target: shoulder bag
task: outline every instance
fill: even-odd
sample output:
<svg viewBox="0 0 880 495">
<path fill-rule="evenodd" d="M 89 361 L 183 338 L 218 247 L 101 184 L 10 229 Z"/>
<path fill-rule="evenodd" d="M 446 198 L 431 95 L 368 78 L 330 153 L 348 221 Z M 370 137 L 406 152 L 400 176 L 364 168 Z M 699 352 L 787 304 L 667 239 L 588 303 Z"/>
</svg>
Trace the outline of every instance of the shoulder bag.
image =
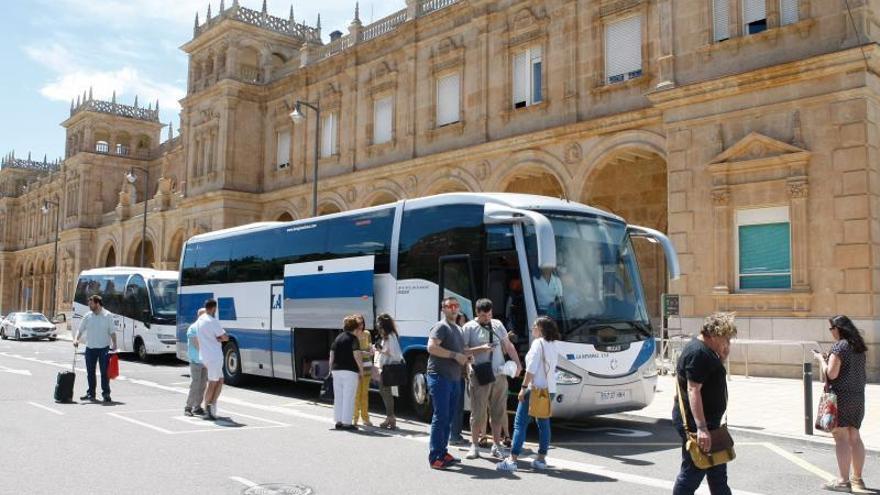
<svg viewBox="0 0 880 495">
<path fill-rule="evenodd" d="M 838 426 L 838 408 L 837 395 L 832 390 L 829 383 L 826 380 L 823 393 L 820 399 L 817 416 L 815 422 L 815 428 L 821 431 L 830 432 Z"/>
<path fill-rule="evenodd" d="M 700 447 L 695 433 L 689 431 L 688 422 L 681 389 L 678 377 L 675 378 L 680 411 L 686 436 L 686 448 L 694 465 L 699 469 L 704 470 L 735 460 L 734 442 L 728 431 L 725 417 L 725 422 L 719 428 L 709 431 L 711 441 L 710 452 L 704 452 Z"/>
<path fill-rule="evenodd" d="M 494 349 L 490 351 L 490 357 L 488 362 L 472 365 L 475 377 L 479 385 L 487 385 L 493 383 L 495 380 L 495 375 L 492 360 Z M 495 331 L 490 320 L 489 337 L 489 343 L 492 344 Z"/>
<path fill-rule="evenodd" d="M 550 418 L 552 413 L 551 406 L 552 402 L 550 396 L 549 388 L 542 388 L 533 386 L 530 392 L 529 405 L 529 416 L 539 419 Z M 545 373 L 548 383 L 551 378 L 549 375 L 549 365 L 546 358 L 542 341 L 541 346 L 541 358 L 543 362 Z"/>
</svg>

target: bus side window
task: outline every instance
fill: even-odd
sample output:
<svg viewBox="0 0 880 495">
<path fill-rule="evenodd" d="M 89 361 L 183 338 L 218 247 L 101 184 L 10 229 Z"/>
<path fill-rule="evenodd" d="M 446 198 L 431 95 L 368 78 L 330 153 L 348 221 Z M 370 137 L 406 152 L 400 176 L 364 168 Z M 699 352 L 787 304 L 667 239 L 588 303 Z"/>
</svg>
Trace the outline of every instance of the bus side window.
<svg viewBox="0 0 880 495">
<path fill-rule="evenodd" d="M 448 205 L 404 211 L 400 239 L 398 279 L 421 279 L 439 283 L 438 260 L 442 255 L 471 254 L 473 273 L 482 273 L 482 253 L 484 242 L 483 205 Z M 476 291 L 481 292 L 479 285 Z"/>
<path fill-rule="evenodd" d="M 148 315 L 143 311 L 149 309 L 146 284 L 143 278 L 139 275 L 133 275 L 130 279 L 126 288 L 124 306 L 126 311 L 125 315 L 135 320 L 147 323 L 149 320 Z"/>
</svg>

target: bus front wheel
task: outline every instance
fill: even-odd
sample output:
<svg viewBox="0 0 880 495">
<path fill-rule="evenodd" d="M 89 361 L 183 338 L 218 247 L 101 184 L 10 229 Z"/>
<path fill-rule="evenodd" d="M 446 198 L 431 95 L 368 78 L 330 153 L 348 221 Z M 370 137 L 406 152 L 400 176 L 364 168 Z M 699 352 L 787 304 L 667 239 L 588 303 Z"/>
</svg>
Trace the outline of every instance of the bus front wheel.
<svg viewBox="0 0 880 495">
<path fill-rule="evenodd" d="M 139 336 L 135 340 L 134 345 L 135 351 L 137 356 L 140 361 L 145 363 L 149 361 L 150 357 L 147 351 L 146 346 L 143 340 Z"/>
<path fill-rule="evenodd" d="M 418 419 L 428 422 L 431 420 L 433 411 L 427 382 L 427 356 L 418 356 L 413 362 L 410 369 L 409 390 L 409 397 L 415 413 Z"/>
<path fill-rule="evenodd" d="M 224 348 L 224 365 L 223 369 L 224 375 L 224 382 L 229 385 L 236 386 L 240 385 L 243 381 L 243 377 L 241 365 L 241 356 L 238 346 L 235 342 L 230 340 Z"/>
</svg>

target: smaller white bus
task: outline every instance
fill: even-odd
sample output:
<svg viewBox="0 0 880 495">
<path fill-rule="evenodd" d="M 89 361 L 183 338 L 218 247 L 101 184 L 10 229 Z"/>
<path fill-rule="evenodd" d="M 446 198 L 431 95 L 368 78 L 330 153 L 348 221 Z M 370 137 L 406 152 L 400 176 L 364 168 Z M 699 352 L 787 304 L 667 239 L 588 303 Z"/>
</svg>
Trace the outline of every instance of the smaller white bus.
<svg viewBox="0 0 880 495">
<path fill-rule="evenodd" d="M 73 307 L 72 330 L 74 336 L 82 319 L 89 310 L 87 300 L 90 295 L 101 295 L 105 309 L 113 315 L 119 352 L 135 352 L 140 360 L 147 361 L 151 355 L 176 353 L 176 337 L 175 333 L 177 304 L 178 272 L 132 267 L 108 267 L 82 271 L 77 282 Z"/>
</svg>

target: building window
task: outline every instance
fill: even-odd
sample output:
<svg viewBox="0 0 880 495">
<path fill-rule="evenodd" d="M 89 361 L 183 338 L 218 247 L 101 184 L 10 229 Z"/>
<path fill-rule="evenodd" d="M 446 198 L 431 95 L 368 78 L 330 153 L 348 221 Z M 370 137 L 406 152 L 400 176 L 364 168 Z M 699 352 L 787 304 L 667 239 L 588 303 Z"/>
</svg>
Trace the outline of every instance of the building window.
<svg viewBox="0 0 880 495">
<path fill-rule="evenodd" d="M 283 169 L 289 167 L 290 160 L 291 135 L 289 130 L 285 130 L 277 133 L 276 136 L 276 165 L 277 169 Z"/>
<path fill-rule="evenodd" d="M 108 142 L 104 141 L 98 141 L 95 147 L 95 151 L 98 153 L 109 153 L 109 146 Z"/>
<path fill-rule="evenodd" d="M 436 126 L 438 127 L 454 123 L 460 121 L 460 73 L 455 73 L 446 75 L 437 79 L 437 85 L 436 90 L 437 94 L 436 109 Z"/>
<path fill-rule="evenodd" d="M 730 0 L 713 0 L 713 39 L 717 42 L 723 41 L 729 39 L 730 35 L 730 21 L 729 10 Z"/>
<path fill-rule="evenodd" d="M 799 20 L 799 0 L 780 0 L 780 23 L 782 26 L 795 23 Z"/>
<path fill-rule="evenodd" d="M 642 75 L 642 39 L 641 16 L 633 16 L 606 25 L 605 32 L 605 56 L 606 82 L 610 84 L 636 78 Z"/>
<path fill-rule="evenodd" d="M 791 230 L 788 207 L 767 208 L 740 210 L 736 211 L 736 228 L 738 257 L 738 289 L 743 290 L 791 290 Z"/>
<path fill-rule="evenodd" d="M 336 113 L 328 113 L 323 119 L 322 125 L 321 146 L 321 156 L 326 158 L 337 154 L 338 150 L 337 132 L 338 128 L 338 121 Z"/>
<path fill-rule="evenodd" d="M 373 144 L 380 144 L 392 141 L 393 127 L 393 101 L 391 95 L 374 101 L 373 138 Z"/>
<path fill-rule="evenodd" d="M 126 146 L 122 144 L 116 144 L 116 153 L 117 155 L 126 156 L 129 154 L 129 148 Z"/>
<path fill-rule="evenodd" d="M 743 8 L 744 30 L 746 35 L 756 34 L 767 30 L 766 0 L 743 0 Z"/>
<path fill-rule="evenodd" d="M 513 108 L 521 108 L 539 103 L 543 100 L 542 89 L 543 82 L 542 77 L 542 49 L 539 45 L 516 53 L 513 58 L 513 72 L 512 76 L 513 86 Z"/>
</svg>

